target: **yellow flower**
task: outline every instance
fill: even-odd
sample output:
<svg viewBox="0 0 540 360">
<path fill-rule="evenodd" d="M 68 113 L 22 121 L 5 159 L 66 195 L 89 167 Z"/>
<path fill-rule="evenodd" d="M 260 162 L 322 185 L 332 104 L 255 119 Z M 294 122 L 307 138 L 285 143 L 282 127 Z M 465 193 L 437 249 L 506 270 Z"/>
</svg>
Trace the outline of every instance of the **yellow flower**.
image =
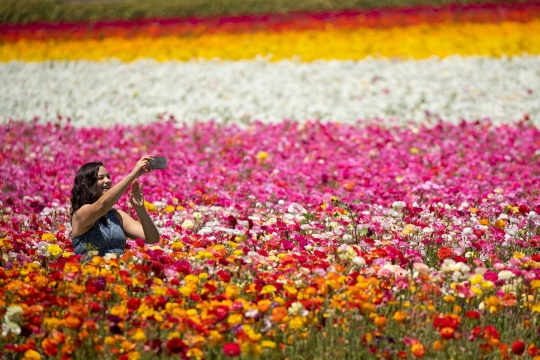
<svg viewBox="0 0 540 360">
<path fill-rule="evenodd" d="M 483 279 L 483 276 L 480 274 L 475 274 L 469 278 L 471 285 L 474 285 L 482 283 Z"/>
<path fill-rule="evenodd" d="M 178 241 L 176 241 L 172 243 L 170 248 L 175 251 L 183 249 L 184 246 L 182 242 Z"/>
<path fill-rule="evenodd" d="M 44 326 L 49 332 L 54 330 L 58 328 L 62 323 L 63 322 L 59 319 L 54 317 L 45 317 L 43 321 Z"/>
<path fill-rule="evenodd" d="M 227 323 L 230 325 L 236 325 L 242 323 L 243 319 L 243 315 L 241 314 L 230 314 L 227 320 Z"/>
<path fill-rule="evenodd" d="M 274 285 L 265 285 L 262 290 L 261 293 L 262 294 L 266 294 L 273 293 L 277 290 L 276 289 Z"/>
<path fill-rule="evenodd" d="M 110 311 L 111 315 L 122 317 L 126 317 L 129 313 L 128 308 L 122 305 L 116 305 L 115 307 L 114 305 Z"/>
<path fill-rule="evenodd" d="M 139 360 L 141 356 L 141 354 L 137 351 L 132 351 L 127 354 L 128 356 L 128 360 Z"/>
<path fill-rule="evenodd" d="M 531 288 L 534 289 L 540 288 L 540 280 L 534 280 L 530 282 Z"/>
<path fill-rule="evenodd" d="M 500 303 L 500 301 L 498 297 L 492 295 L 484 299 L 484 302 L 487 309 L 492 313 L 496 312 Z"/>
<path fill-rule="evenodd" d="M 210 252 L 204 250 L 197 253 L 196 258 L 201 260 L 210 259 L 214 259 L 214 255 Z"/>
<path fill-rule="evenodd" d="M 61 254 L 62 253 L 62 249 L 58 245 L 54 244 L 47 246 L 47 250 L 48 254 L 55 257 Z"/>
<path fill-rule="evenodd" d="M 156 207 L 154 204 L 149 202 L 145 200 L 144 203 L 145 208 L 149 211 L 152 212 L 157 212 L 157 208 Z"/>
<path fill-rule="evenodd" d="M 210 342 L 214 343 L 218 343 L 222 341 L 223 340 L 223 336 L 221 335 L 219 331 L 215 330 L 211 330 L 209 335 L 208 338 Z"/>
<path fill-rule="evenodd" d="M 261 340 L 261 347 L 266 348 L 272 348 L 272 349 L 276 348 L 276 343 L 272 341 L 267 340 L 263 340 L 262 342 Z"/>
<path fill-rule="evenodd" d="M 189 284 L 189 283 L 184 286 L 182 286 L 179 290 L 180 294 L 184 296 L 188 296 L 193 293 L 197 291 L 197 286 L 193 284 Z"/>
<path fill-rule="evenodd" d="M 444 301 L 448 303 L 454 302 L 455 301 L 455 297 L 451 295 L 448 295 L 444 296 Z"/>
<path fill-rule="evenodd" d="M 184 279 L 187 284 L 198 284 L 199 280 L 200 279 L 196 276 L 192 274 L 188 274 Z"/>
<path fill-rule="evenodd" d="M 134 341 L 138 341 L 141 342 L 146 341 L 147 338 L 144 332 L 141 328 L 138 328 L 132 336 L 132 338 Z"/>
<path fill-rule="evenodd" d="M 267 152 L 262 151 L 257 154 L 257 158 L 260 160 L 265 160 L 269 157 L 268 156 Z"/>
<path fill-rule="evenodd" d="M 425 24 L 404 27 L 378 28 L 360 27 L 353 29 L 332 29 L 292 30 L 277 32 L 208 33 L 197 36 L 175 36 L 154 38 L 150 36 L 140 36 L 132 38 L 110 37 L 105 39 L 41 40 L 26 40 L 15 42 L 5 42 L 0 47 L 0 61 L 5 62 L 13 60 L 41 61 L 48 60 L 78 60 L 83 59 L 100 61 L 105 58 L 114 58 L 124 61 L 134 61 L 141 58 L 153 58 L 159 61 L 175 60 L 186 61 L 195 58 L 211 59 L 216 58 L 235 60 L 252 59 L 258 56 L 272 54 L 271 61 L 278 61 L 298 56 L 303 61 L 326 60 L 358 60 L 370 56 L 391 58 L 395 57 L 420 59 L 434 56 L 443 57 L 454 55 L 469 56 L 473 55 L 488 56 L 535 54 L 540 53 L 540 39 L 529 34 L 540 34 L 540 19 L 535 19 L 528 22 L 506 21 L 495 23 L 456 22 L 433 25 Z"/>
<path fill-rule="evenodd" d="M 42 238 L 41 238 L 42 240 L 47 242 L 51 242 L 55 240 L 55 235 L 50 233 L 44 233 L 46 234 L 42 234 Z"/>
<path fill-rule="evenodd" d="M 262 336 L 262 334 L 260 334 L 256 333 L 250 325 L 243 325 L 242 329 L 245 335 L 247 335 L 251 341 L 256 342 L 260 340 Z"/>
<path fill-rule="evenodd" d="M 261 345 L 251 342 L 244 342 L 240 345 L 241 347 L 241 352 L 249 357 L 253 357 L 256 358 L 260 356 L 263 352 Z"/>
<path fill-rule="evenodd" d="M 40 353 L 34 350 L 30 349 L 24 353 L 24 359 L 27 360 L 40 360 L 41 358 L 41 357 Z"/>
<path fill-rule="evenodd" d="M 190 348 L 187 353 L 186 355 L 188 358 L 201 359 L 202 359 L 204 355 L 203 351 L 198 348 Z"/>
<path fill-rule="evenodd" d="M 181 332 L 174 331 L 174 332 L 169 333 L 168 337 L 168 341 L 169 340 L 177 338 L 181 338 L 183 336 L 179 333 Z"/>
<path fill-rule="evenodd" d="M 294 317 L 290 320 L 289 327 L 294 330 L 302 328 L 304 324 L 303 323 L 302 319 L 300 317 L 296 316 L 297 317 Z"/>
<path fill-rule="evenodd" d="M 165 210 L 166 213 L 171 213 L 175 211 L 175 207 L 170 205 L 167 205 L 164 210 Z"/>
</svg>

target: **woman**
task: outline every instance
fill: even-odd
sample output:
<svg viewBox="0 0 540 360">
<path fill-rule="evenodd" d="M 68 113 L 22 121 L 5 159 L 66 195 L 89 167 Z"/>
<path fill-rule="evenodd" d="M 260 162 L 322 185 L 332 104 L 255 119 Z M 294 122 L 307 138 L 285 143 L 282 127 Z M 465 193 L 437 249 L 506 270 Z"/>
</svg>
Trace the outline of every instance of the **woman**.
<svg viewBox="0 0 540 360">
<path fill-rule="evenodd" d="M 154 158 L 151 156 L 143 156 L 136 164 L 132 172 L 111 188 L 111 177 L 101 162 L 91 162 L 84 165 L 77 171 L 71 196 L 72 208 L 71 212 L 72 238 L 75 253 L 85 255 L 92 250 L 97 250 L 100 257 L 108 253 L 112 253 L 120 255 L 124 253 L 126 242 L 126 237 L 144 239 L 147 244 L 156 244 L 160 238 L 159 232 L 147 213 L 144 204 L 143 195 L 137 179 L 143 174 L 151 171 L 149 161 Z M 140 223 L 135 220 L 124 211 L 112 208 L 132 183 L 130 202 L 136 211 Z"/>
</svg>

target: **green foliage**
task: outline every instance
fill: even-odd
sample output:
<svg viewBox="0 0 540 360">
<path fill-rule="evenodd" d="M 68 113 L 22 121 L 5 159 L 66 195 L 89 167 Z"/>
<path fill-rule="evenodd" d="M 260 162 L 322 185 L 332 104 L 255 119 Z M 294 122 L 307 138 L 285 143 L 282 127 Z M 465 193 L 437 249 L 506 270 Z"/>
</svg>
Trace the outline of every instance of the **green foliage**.
<svg viewBox="0 0 540 360">
<path fill-rule="evenodd" d="M 340 11 L 350 9 L 366 9 L 390 7 L 437 6 L 452 4 L 499 3 L 506 3 L 527 2 L 523 0 L 512 0 L 508 1 L 496 0 L 349 0 L 203 0 L 158 0 L 154 1 L 140 0 L 93 0 L 89 1 L 31 0 L 5 0 L 0 2 L 0 23 L 60 22 L 89 21 L 121 19 L 129 20 L 147 18 L 154 18 L 227 16 L 257 14 L 279 14 L 299 11 L 306 12 Z"/>
</svg>

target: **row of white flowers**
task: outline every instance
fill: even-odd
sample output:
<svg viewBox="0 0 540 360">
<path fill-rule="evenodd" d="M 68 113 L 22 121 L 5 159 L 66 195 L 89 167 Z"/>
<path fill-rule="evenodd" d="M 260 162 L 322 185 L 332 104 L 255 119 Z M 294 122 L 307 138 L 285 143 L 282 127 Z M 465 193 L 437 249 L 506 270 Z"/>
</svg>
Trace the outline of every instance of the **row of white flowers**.
<svg viewBox="0 0 540 360">
<path fill-rule="evenodd" d="M 56 119 L 57 115 L 71 117 L 75 125 L 105 125 L 119 122 L 137 124 L 155 121 L 160 114 L 174 115 L 177 120 L 188 123 L 207 120 L 245 122 L 256 120 L 271 122 L 286 119 L 297 120 L 316 119 L 350 123 L 358 120 L 394 122 L 423 122 L 440 117 L 448 121 L 474 120 L 489 117 L 496 123 L 518 120 L 527 112 L 536 122 L 540 113 L 540 56 L 526 56 L 506 58 L 473 57 L 465 58 L 457 57 L 411 61 L 369 59 L 361 61 L 320 61 L 309 63 L 290 61 L 272 62 L 262 59 L 251 61 L 227 61 L 157 62 L 149 59 L 126 64 L 115 60 L 99 62 L 84 61 L 46 62 L 37 63 L 13 62 L 0 64 L 0 121 L 4 123 L 9 119 L 30 120 L 36 116 L 43 120 Z"/>
</svg>

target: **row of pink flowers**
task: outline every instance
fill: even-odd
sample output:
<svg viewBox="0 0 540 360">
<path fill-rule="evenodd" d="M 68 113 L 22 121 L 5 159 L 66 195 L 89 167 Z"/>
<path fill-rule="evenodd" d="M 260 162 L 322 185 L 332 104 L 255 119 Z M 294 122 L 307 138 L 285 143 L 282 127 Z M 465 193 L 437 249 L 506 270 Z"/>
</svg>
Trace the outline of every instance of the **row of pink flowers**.
<svg viewBox="0 0 540 360">
<path fill-rule="evenodd" d="M 151 202 L 178 198 L 183 205 L 190 202 L 246 208 L 258 203 L 298 202 L 310 209 L 321 205 L 336 195 L 349 202 L 357 200 L 370 204 L 388 205 L 395 201 L 455 204 L 463 202 L 478 203 L 496 188 L 503 188 L 508 199 L 516 203 L 538 199 L 539 146 L 539 129 L 528 124 L 492 126 L 488 120 L 458 125 L 440 123 L 432 127 L 406 127 L 354 126 L 331 123 L 308 123 L 304 125 L 291 122 L 269 125 L 256 123 L 246 128 L 205 123 L 185 127 L 172 121 L 136 127 L 115 126 L 108 128 L 74 128 L 65 122 L 45 125 L 15 122 L 2 126 L 2 171 L 0 175 L 4 206 L 38 211 L 54 202 L 66 204 L 77 167 L 88 161 L 103 161 L 116 182 L 131 169 L 131 165 L 143 154 L 166 155 L 170 169 L 154 173 L 142 179 L 147 199 Z M 22 201 L 27 196 L 40 198 L 29 202 Z"/>
</svg>

